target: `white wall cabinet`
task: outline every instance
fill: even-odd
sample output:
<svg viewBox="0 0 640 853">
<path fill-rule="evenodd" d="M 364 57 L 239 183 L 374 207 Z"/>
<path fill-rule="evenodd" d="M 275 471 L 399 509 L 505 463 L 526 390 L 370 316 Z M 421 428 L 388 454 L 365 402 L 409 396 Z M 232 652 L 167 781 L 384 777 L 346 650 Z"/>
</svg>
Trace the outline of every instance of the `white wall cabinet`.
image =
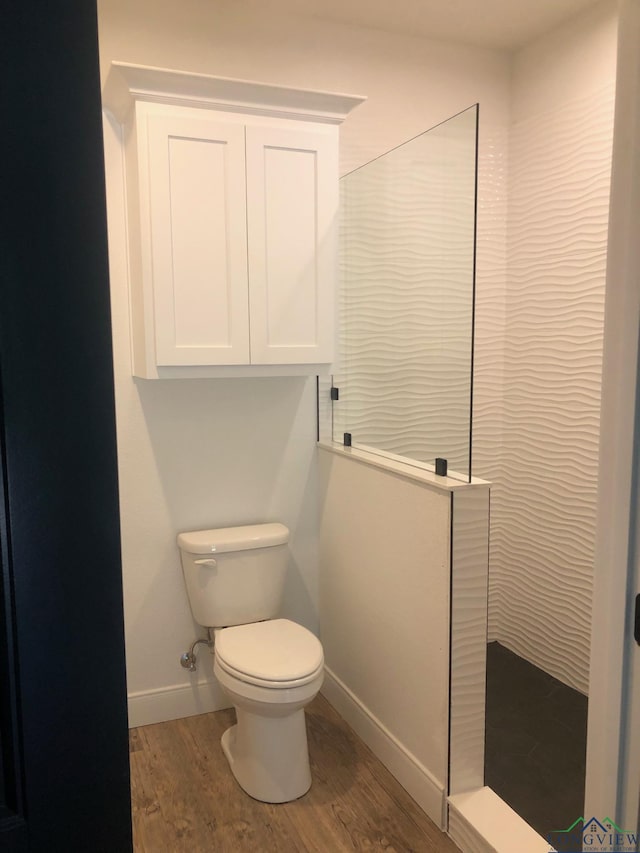
<svg viewBox="0 0 640 853">
<path fill-rule="evenodd" d="M 319 373 L 333 360 L 334 312 L 337 266 L 338 160 L 338 123 L 361 98 L 295 90 L 114 63 L 105 88 L 105 104 L 123 125 L 127 189 L 133 374 L 145 378 L 242 375 Z"/>
<path fill-rule="evenodd" d="M 144 104 L 138 111 L 138 151 L 134 154 L 141 177 L 140 194 L 141 208 L 149 213 L 149 224 L 141 248 L 148 267 L 150 304 L 153 308 L 156 365 L 163 366 L 249 363 L 249 339 L 244 141 L 244 127 L 240 124 L 223 123 L 210 116 L 195 118 L 183 115 L 178 110 Z M 146 121 L 146 140 L 139 128 Z"/>
</svg>

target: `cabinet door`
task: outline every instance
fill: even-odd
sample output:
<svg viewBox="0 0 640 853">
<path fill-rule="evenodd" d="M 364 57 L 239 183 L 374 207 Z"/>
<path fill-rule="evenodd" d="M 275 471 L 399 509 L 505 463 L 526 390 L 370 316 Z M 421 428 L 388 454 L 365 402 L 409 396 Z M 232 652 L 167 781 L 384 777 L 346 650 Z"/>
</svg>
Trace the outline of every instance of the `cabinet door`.
<svg viewBox="0 0 640 853">
<path fill-rule="evenodd" d="M 243 124 L 182 116 L 174 112 L 170 115 L 148 115 L 149 200 L 156 356 L 158 366 L 233 364 L 247 364 L 249 359 L 248 296 L 246 247 L 246 202 Z"/>
<path fill-rule="evenodd" d="M 247 205 L 251 330 L 251 361 L 255 364 L 286 364 L 327 363 L 333 360 L 334 310 L 334 294 L 336 278 L 336 238 L 338 199 L 337 127 L 299 130 L 254 126 L 246 128 L 247 174 Z"/>
</svg>

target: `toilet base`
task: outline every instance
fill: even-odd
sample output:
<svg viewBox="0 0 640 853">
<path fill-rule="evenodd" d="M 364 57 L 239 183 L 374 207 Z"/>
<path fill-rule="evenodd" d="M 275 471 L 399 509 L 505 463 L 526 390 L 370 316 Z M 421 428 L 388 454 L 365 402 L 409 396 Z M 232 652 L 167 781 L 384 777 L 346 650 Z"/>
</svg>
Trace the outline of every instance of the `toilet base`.
<svg viewBox="0 0 640 853">
<path fill-rule="evenodd" d="M 222 736 L 221 745 L 234 777 L 246 793 L 257 800 L 270 803 L 282 803 L 297 799 L 305 794 L 311 786 L 311 780 L 304 710 L 300 709 L 287 716 L 267 717 L 257 715 L 236 706 L 237 724 L 228 729 Z"/>
</svg>

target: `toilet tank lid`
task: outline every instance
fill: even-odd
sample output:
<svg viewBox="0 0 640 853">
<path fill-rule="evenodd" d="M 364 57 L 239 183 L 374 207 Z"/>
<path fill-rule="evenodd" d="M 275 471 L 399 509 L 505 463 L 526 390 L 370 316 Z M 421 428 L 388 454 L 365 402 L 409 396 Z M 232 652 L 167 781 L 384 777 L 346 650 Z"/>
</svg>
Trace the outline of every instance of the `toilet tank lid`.
<svg viewBox="0 0 640 853">
<path fill-rule="evenodd" d="M 177 542 L 180 549 L 190 554 L 206 554 L 230 552 L 270 547 L 287 543 L 289 538 L 289 529 L 281 523 L 266 523 L 261 524 L 193 531 L 180 533 L 177 538 Z"/>
</svg>

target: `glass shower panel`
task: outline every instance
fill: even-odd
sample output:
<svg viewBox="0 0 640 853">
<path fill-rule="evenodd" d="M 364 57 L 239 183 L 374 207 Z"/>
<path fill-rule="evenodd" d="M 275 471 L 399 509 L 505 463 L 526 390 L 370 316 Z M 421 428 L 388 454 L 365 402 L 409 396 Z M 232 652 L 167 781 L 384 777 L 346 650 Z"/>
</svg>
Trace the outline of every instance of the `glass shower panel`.
<svg viewBox="0 0 640 853">
<path fill-rule="evenodd" d="M 467 480 L 471 475 L 471 415 L 477 144 L 477 106 L 474 106 L 341 178 L 341 290 L 339 306 L 340 350 L 338 371 L 333 382 L 340 390 L 333 409 L 333 439 L 342 443 L 344 433 L 351 433 L 352 445 L 431 467 L 436 457 L 447 458 L 449 474 Z"/>
</svg>

